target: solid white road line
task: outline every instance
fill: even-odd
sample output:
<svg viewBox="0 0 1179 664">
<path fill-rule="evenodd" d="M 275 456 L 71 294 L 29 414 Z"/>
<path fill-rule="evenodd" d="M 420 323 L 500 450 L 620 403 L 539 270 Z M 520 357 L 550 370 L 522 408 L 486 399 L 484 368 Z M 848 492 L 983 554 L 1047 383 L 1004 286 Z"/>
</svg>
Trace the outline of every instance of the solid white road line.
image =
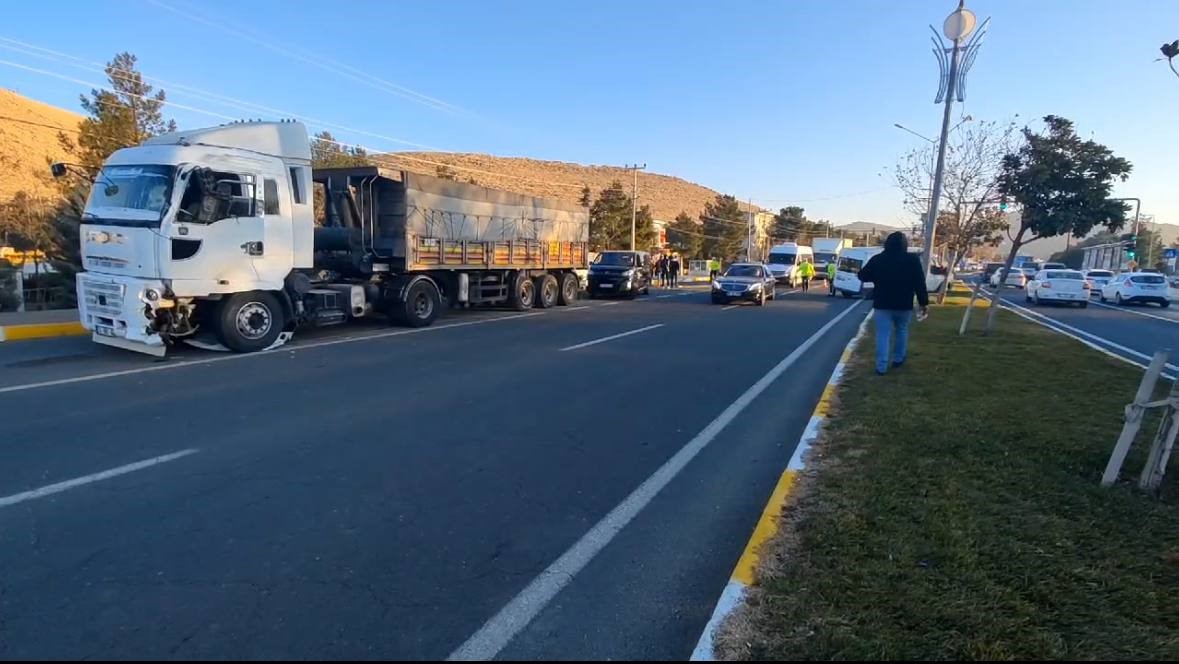
<svg viewBox="0 0 1179 664">
<path fill-rule="evenodd" d="M 767 372 L 594 526 L 449 656 L 449 660 L 480 660 L 493 658 L 548 605 L 551 600 L 583 569 L 733 420 L 830 330 L 858 306 L 857 300 L 829 321 Z"/>
<path fill-rule="evenodd" d="M 276 349 L 246 354 L 233 354 L 201 359 L 162 363 L 129 369 L 4 387 L 0 387 L 0 394 L 23 391 L 46 387 L 93 381 L 109 378 L 175 369 L 186 367 L 249 359 L 278 353 L 299 351 L 342 344 L 478 325 L 495 322 L 544 315 L 541 311 L 501 316 L 421 328 L 406 329 L 355 336 L 349 336 L 321 341 L 288 345 Z"/>
<path fill-rule="evenodd" d="M 185 457 L 197 453 L 199 449 L 186 449 L 174 453 L 155 457 L 96 473 L 45 486 L 40 488 L 0 498 L 0 508 L 47 496 L 80 486 L 100 481 Z"/>
<path fill-rule="evenodd" d="M 722 307 L 722 310 L 729 310 L 742 305 L 739 304 L 733 304 Z"/>
<path fill-rule="evenodd" d="M 1101 307 L 1127 313 L 1172 323 L 1179 324 L 1179 318 L 1173 318 L 1157 314 L 1154 314 L 1142 311 L 1138 311 L 1122 306 L 1122 307 L 1110 305 L 1099 301 L 1091 301 L 1091 304 Z"/>
<path fill-rule="evenodd" d="M 658 328 L 665 324 L 660 323 L 617 334 L 612 335 L 589 341 L 559 349 L 561 351 L 567 351 L 574 350 L 598 344 L 620 338 L 625 337 Z"/>
<path fill-rule="evenodd" d="M 598 305 L 600 307 L 610 306 L 614 306 L 619 304 L 622 302 L 617 301 L 613 301 L 611 302 L 605 302 Z"/>
</svg>

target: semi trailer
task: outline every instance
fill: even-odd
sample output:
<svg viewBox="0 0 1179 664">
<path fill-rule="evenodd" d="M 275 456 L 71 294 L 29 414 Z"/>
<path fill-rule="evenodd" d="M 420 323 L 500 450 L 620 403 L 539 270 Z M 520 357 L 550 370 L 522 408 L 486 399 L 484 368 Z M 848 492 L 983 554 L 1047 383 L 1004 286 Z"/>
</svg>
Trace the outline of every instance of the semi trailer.
<svg viewBox="0 0 1179 664">
<path fill-rule="evenodd" d="M 519 310 L 570 304 L 581 289 L 577 273 L 588 268 L 588 211 L 578 205 L 376 166 L 313 169 L 307 128 L 299 122 L 248 122 L 164 134 L 113 153 L 96 175 L 80 226 L 82 267 L 76 282 L 80 321 L 98 343 L 158 355 L 182 340 L 215 344 L 240 353 L 282 346 L 303 326 L 333 325 L 376 314 L 412 327 L 429 326 L 447 307 L 504 306 Z M 54 176 L 69 172 L 66 164 L 53 165 Z"/>
</svg>

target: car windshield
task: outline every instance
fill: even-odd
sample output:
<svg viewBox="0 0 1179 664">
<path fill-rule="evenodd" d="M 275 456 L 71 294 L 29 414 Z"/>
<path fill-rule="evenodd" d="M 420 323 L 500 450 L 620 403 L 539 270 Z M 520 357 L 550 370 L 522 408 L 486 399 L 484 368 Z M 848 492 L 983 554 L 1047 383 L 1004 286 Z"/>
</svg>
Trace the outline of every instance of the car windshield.
<svg viewBox="0 0 1179 664">
<path fill-rule="evenodd" d="M 768 261 L 770 264 L 793 265 L 796 260 L 796 254 L 790 253 L 771 253 Z"/>
<path fill-rule="evenodd" d="M 838 264 L 838 269 L 841 271 L 857 274 L 863 265 L 864 261 L 858 258 L 846 257 L 841 257 Z"/>
<path fill-rule="evenodd" d="M 733 265 L 725 272 L 724 276 L 729 277 L 758 277 L 762 276 L 761 267 L 754 265 Z"/>
<path fill-rule="evenodd" d="M 1108 278 L 1112 277 L 1112 272 L 1108 271 L 1098 270 L 1092 270 L 1087 273 L 1088 278 Z"/>
<path fill-rule="evenodd" d="M 598 255 L 593 264 L 605 266 L 620 266 L 633 267 L 635 264 L 635 258 L 634 254 L 627 252 L 605 252 Z"/>
<path fill-rule="evenodd" d="M 159 165 L 122 165 L 103 168 L 91 189 L 83 222 L 123 225 L 149 225 L 159 223 L 170 199 L 176 170 L 175 166 Z"/>
<path fill-rule="evenodd" d="M 1135 283 L 1146 284 L 1164 284 L 1166 281 L 1162 275 L 1135 275 L 1130 277 L 1130 280 Z"/>
<path fill-rule="evenodd" d="M 1064 279 L 1083 280 L 1084 278 L 1081 273 L 1073 271 L 1048 271 L 1046 274 L 1046 278 L 1051 279 Z"/>
<path fill-rule="evenodd" d="M 835 253 L 831 252 L 816 252 L 814 256 L 816 262 L 820 262 L 825 263 L 835 261 L 837 257 Z"/>
</svg>

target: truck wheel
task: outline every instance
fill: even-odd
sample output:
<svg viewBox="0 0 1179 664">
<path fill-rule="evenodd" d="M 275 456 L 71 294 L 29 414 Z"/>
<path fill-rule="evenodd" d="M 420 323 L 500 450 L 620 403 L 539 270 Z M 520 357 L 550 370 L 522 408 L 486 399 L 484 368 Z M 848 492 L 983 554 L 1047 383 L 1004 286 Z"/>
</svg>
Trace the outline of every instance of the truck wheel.
<svg viewBox="0 0 1179 664">
<path fill-rule="evenodd" d="M 535 279 L 536 297 L 535 307 L 543 309 L 555 306 L 559 297 L 559 289 L 558 282 L 555 276 L 551 274 L 546 274 Z"/>
<path fill-rule="evenodd" d="M 425 279 L 420 279 L 412 284 L 407 291 L 404 302 L 398 305 L 399 310 L 398 321 L 414 328 L 429 326 L 438 317 L 441 306 L 441 300 L 438 290 L 433 283 Z"/>
<path fill-rule="evenodd" d="M 525 311 L 530 309 L 534 306 L 536 291 L 535 286 L 532 280 L 524 273 L 520 273 L 517 277 L 509 299 L 509 305 L 514 309 L 518 311 Z"/>
<path fill-rule="evenodd" d="M 562 277 L 558 304 L 565 306 L 572 305 L 577 301 L 580 288 L 580 283 L 576 274 L 572 273 L 565 273 Z"/>
<path fill-rule="evenodd" d="M 216 332 L 219 341 L 228 348 L 239 353 L 245 353 L 263 350 L 273 345 L 285 326 L 285 318 L 281 304 L 273 294 L 263 291 L 253 291 L 232 295 L 221 304 L 217 323 Z"/>
</svg>

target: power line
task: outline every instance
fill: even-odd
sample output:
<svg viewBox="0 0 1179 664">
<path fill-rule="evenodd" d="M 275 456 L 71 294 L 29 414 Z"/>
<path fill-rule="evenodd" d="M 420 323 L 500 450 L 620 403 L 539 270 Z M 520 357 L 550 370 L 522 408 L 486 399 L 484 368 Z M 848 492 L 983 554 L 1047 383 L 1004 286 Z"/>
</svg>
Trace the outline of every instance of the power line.
<svg viewBox="0 0 1179 664">
<path fill-rule="evenodd" d="M 256 34 L 230 27 L 222 20 L 214 20 L 192 12 L 179 9 L 158 0 L 146 0 L 152 4 L 180 16 L 217 29 L 238 38 L 247 40 L 268 49 L 299 61 L 336 74 L 367 86 L 437 110 L 455 113 L 470 114 L 470 112 L 447 102 L 385 80 L 344 64 L 323 57 L 308 51 L 299 51 L 264 40 Z"/>
</svg>

